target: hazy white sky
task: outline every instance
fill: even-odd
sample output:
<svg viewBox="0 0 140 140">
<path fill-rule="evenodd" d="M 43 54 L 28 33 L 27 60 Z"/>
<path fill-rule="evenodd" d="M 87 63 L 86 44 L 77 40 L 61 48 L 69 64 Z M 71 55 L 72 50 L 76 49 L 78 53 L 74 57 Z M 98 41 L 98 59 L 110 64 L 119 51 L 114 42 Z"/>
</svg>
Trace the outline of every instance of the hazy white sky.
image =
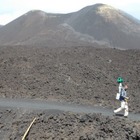
<svg viewBox="0 0 140 140">
<path fill-rule="evenodd" d="M 98 3 L 101 3 L 110 5 L 114 7 L 115 8 L 120 9 L 137 18 L 140 20 L 140 0 L 68 0 L 70 1 L 64 0 L 0 0 L 0 25 L 2 25 L 6 24 L 11 21 L 20 16 L 31 10 L 42 10 L 49 13 L 68 13 L 80 10 L 81 9 L 86 6 L 91 5 Z"/>
</svg>

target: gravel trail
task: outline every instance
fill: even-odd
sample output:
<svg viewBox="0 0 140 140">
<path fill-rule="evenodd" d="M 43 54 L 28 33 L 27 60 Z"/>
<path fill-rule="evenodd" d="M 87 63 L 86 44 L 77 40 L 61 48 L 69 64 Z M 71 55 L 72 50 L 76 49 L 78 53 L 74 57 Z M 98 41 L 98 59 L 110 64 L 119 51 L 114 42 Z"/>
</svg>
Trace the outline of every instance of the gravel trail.
<svg viewBox="0 0 140 140">
<path fill-rule="evenodd" d="M 6 98 L 2 99 L 1 97 L 0 102 L 0 107 L 7 107 L 12 108 L 23 109 L 21 108 L 28 110 L 51 110 L 64 111 L 68 111 L 76 113 L 100 113 L 105 116 L 113 116 L 113 109 L 111 109 L 104 107 L 98 106 L 84 105 L 72 104 L 74 103 L 61 102 L 40 100 L 39 99 L 35 100 L 31 99 L 10 99 Z M 128 119 L 135 121 L 140 121 L 140 114 L 135 114 L 131 112 L 130 113 Z M 118 116 L 122 117 L 122 114 L 118 114 Z"/>
</svg>

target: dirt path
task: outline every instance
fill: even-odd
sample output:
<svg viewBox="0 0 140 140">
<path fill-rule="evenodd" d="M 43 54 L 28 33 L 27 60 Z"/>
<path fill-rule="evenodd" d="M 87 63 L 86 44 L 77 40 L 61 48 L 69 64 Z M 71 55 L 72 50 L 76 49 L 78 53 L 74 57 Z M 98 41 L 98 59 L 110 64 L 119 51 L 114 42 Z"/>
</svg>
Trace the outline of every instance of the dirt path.
<svg viewBox="0 0 140 140">
<path fill-rule="evenodd" d="M 63 102 L 49 101 L 36 100 L 30 99 L 0 99 L 0 107 L 19 108 L 17 109 L 22 108 L 28 110 L 32 109 L 33 110 L 53 110 L 68 111 L 78 113 L 100 113 L 105 116 L 113 116 L 113 109 L 109 109 L 104 107 L 97 106 L 81 105 L 74 104 L 70 103 Z M 140 121 L 140 114 L 138 114 L 130 113 L 128 119 L 135 121 Z"/>
</svg>

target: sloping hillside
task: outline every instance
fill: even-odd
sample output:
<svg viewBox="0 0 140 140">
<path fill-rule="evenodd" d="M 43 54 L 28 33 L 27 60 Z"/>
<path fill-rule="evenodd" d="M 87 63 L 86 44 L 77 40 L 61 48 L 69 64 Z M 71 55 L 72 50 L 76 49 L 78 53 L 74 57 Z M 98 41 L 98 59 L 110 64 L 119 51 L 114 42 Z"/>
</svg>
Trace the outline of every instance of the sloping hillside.
<svg viewBox="0 0 140 140">
<path fill-rule="evenodd" d="M 90 104 L 94 104 L 113 107 L 119 107 L 119 102 L 115 100 L 116 93 L 118 92 L 118 85 L 116 82 L 117 76 L 122 76 L 129 87 L 128 93 L 131 98 L 130 103 L 130 111 L 139 112 L 140 104 L 140 77 L 140 61 L 139 57 L 140 55 L 140 51 L 131 50 L 125 51 L 114 49 L 102 49 L 91 47 L 86 46 L 72 47 L 67 48 L 65 47 L 56 48 L 38 47 L 28 47 L 20 46 L 14 47 L 8 46 L 10 47 L 1 47 L 0 50 L 0 96 L 3 97 L 18 98 L 16 97 L 50 99 L 61 100 L 79 103 Z"/>
<path fill-rule="evenodd" d="M 52 14 L 37 10 L 35 11 L 31 11 L 27 13 L 6 25 L 0 28 L 0 45 L 18 45 L 39 46 L 37 45 L 44 46 L 54 47 L 71 46 L 83 46 L 87 45 L 94 46 L 94 44 L 99 44 L 98 46 L 107 47 L 114 47 L 126 49 L 135 48 L 139 48 L 140 40 L 140 22 L 129 15 L 121 11 L 107 5 L 101 4 L 97 4 L 90 6 L 86 7 L 76 12 L 67 14 Z"/>
<path fill-rule="evenodd" d="M 29 40 L 35 36 L 37 36 L 40 34 L 49 34 L 50 38 L 51 36 L 51 31 L 56 30 L 57 26 L 58 25 L 64 22 L 65 16 L 61 15 L 53 14 L 48 14 L 42 11 L 31 11 L 27 13 L 13 21 L 2 28 L 1 27 L 0 34 L 0 43 L 3 44 L 19 44 L 25 41 Z"/>
<path fill-rule="evenodd" d="M 94 37 L 96 39 L 102 41 L 100 40 L 104 40 L 110 43 L 111 46 L 119 47 L 124 48 L 140 48 L 139 46 L 140 42 L 140 25 L 138 21 L 121 11 L 114 8 L 110 6 L 102 4 L 99 4 L 87 7 L 86 7 L 79 11 L 73 14 L 67 21 L 68 24 L 72 26 L 75 30 L 81 33 L 87 34 Z"/>
</svg>

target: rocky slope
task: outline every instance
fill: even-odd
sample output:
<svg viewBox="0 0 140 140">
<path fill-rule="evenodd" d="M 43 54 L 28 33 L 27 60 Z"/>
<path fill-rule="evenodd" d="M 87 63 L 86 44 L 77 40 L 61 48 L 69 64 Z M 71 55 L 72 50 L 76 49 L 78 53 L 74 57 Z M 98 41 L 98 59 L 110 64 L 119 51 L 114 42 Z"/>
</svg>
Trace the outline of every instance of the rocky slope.
<svg viewBox="0 0 140 140">
<path fill-rule="evenodd" d="M 37 111 L 35 112 L 31 111 L 27 111 L 7 109 L 6 108 L 0 110 L 0 115 L 1 113 L 0 119 L 0 126 L 1 130 L 0 137 L 1 140 L 7 140 L 9 139 L 14 140 L 18 140 L 22 138 L 25 132 L 32 121 L 36 116 L 36 119 L 27 136 L 26 139 L 43 140 L 49 139 L 52 140 L 52 139 L 57 140 L 72 140 L 70 139 L 77 140 L 98 140 L 105 139 L 103 140 L 113 139 L 122 140 L 120 139 L 126 140 L 130 139 L 131 140 L 139 140 L 140 138 L 140 122 L 133 122 L 126 119 L 123 119 L 115 117 L 105 117 L 100 114 L 75 114 L 68 112 L 44 111 Z"/>
<path fill-rule="evenodd" d="M 139 77 L 140 67 L 140 61 L 139 57 L 140 53 L 138 50 L 129 50 L 125 51 L 114 49 L 103 49 L 91 47 L 72 47 L 68 48 L 64 47 L 59 48 L 39 47 L 27 47 L 19 46 L 13 47 L 0 47 L 0 97 L 21 98 L 37 98 L 55 100 L 61 100 L 83 104 L 95 104 L 115 108 L 119 106 L 119 102 L 115 100 L 116 93 L 118 92 L 118 85 L 116 82 L 117 77 L 122 76 L 129 87 L 128 91 L 130 98 L 130 111 L 136 112 L 140 112 L 140 93 L 140 81 Z"/>
<path fill-rule="evenodd" d="M 19 98 L 51 100 L 61 101 L 82 104 L 91 104 L 110 107 L 112 109 L 119 107 L 120 103 L 114 99 L 118 91 L 118 85 L 116 82 L 117 77 L 121 76 L 125 79 L 125 83 L 128 83 L 129 88 L 128 92 L 130 97 L 129 104 L 130 112 L 140 112 L 140 93 L 140 58 L 139 60 L 140 50 L 124 50 L 101 48 L 95 45 L 96 46 L 74 47 L 61 47 L 57 48 L 47 47 L 15 46 L 0 46 L 0 98 Z M 84 139 L 92 140 L 94 139 L 99 140 L 103 139 L 106 140 L 110 139 L 127 140 L 140 140 L 140 122 L 130 121 L 129 119 L 117 116 L 107 117 L 100 114 L 80 114 L 69 112 L 61 112 L 56 110 L 36 111 L 29 109 L 18 109 L 18 105 L 16 109 L 4 108 L 0 107 L 0 140 L 17 140 L 21 139 L 34 117 L 37 118 L 27 136 L 27 139 L 33 139 L 42 140 L 51 139 L 57 140 L 61 139 L 66 140 L 86 140 Z"/>
</svg>

